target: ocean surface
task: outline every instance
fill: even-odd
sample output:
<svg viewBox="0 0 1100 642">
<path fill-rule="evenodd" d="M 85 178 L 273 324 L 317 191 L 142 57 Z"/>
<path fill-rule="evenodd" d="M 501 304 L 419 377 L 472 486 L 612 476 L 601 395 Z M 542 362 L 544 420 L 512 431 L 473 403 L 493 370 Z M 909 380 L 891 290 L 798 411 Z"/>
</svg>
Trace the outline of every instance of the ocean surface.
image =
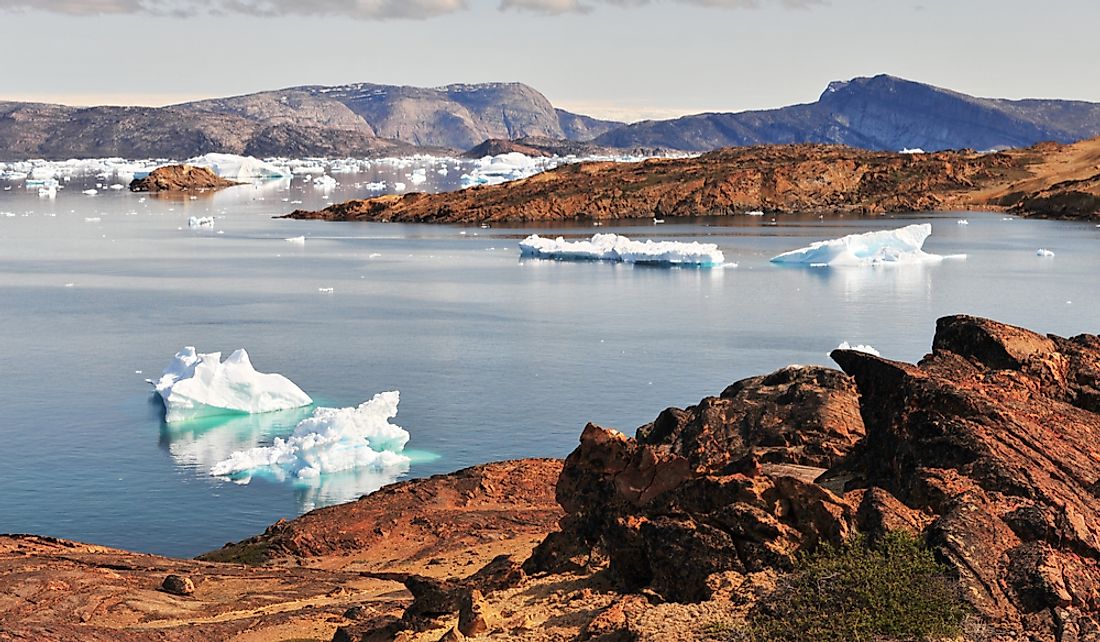
<svg viewBox="0 0 1100 642">
<path fill-rule="evenodd" d="M 943 214 L 832 220 L 756 217 L 616 226 L 515 229 L 276 220 L 271 216 L 362 195 L 372 176 L 338 176 L 342 184 L 327 193 L 301 180 L 235 188 L 195 199 L 145 196 L 102 188 L 94 197 L 80 193 L 98 179 L 77 176 L 52 200 L 10 182 L 0 194 L 0 447 L 0 532 L 30 532 L 170 555 L 190 556 L 260 532 L 277 519 L 357 496 L 390 479 L 373 472 L 342 473 L 306 485 L 260 477 L 244 485 L 209 476 L 209 467 L 235 450 L 268 443 L 288 433 L 306 410 L 167 427 L 148 383 L 183 345 L 205 351 L 247 349 L 257 370 L 286 374 L 324 406 L 351 406 L 389 389 L 402 392 L 397 423 L 411 433 L 409 476 L 425 476 L 501 458 L 567 455 L 587 420 L 631 432 L 670 405 L 689 405 L 737 380 L 794 363 L 830 364 L 827 353 L 843 341 L 873 345 L 887 357 L 915 361 L 929 350 L 936 317 L 956 313 L 983 315 L 1063 336 L 1099 330 L 1100 229 L 1092 224 L 1021 220 L 996 214 Z M 738 268 L 684 269 L 520 259 L 517 242 L 531 232 L 581 237 L 599 230 L 643 238 L 715 242 Z M 819 239 L 931 221 L 930 253 L 968 255 L 967 260 L 890 268 L 794 268 L 771 265 L 768 258 Z M 191 230 L 189 216 L 215 216 L 213 229 Z M 456 186 L 439 177 L 424 187 L 441 190 Z M 1056 252 L 1053 258 L 1035 256 L 1039 247 Z M 304 246 L 283 240 L 305 235 Z"/>
</svg>

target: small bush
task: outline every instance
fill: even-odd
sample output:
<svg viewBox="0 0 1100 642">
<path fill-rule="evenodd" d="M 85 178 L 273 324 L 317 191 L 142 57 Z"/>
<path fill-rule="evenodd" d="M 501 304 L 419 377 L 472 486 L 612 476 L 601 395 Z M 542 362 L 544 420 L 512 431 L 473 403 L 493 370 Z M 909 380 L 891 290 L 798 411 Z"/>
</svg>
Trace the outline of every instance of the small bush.
<svg viewBox="0 0 1100 642">
<path fill-rule="evenodd" d="M 814 553 L 801 558 L 794 573 L 784 580 L 774 593 L 757 605 L 745 626 L 730 639 L 741 642 L 834 642 L 838 641 L 867 642 L 886 640 L 916 641 L 952 638 L 960 634 L 969 610 L 961 598 L 957 586 L 927 548 L 913 535 L 894 531 L 871 545 L 861 536 L 839 547 L 824 546 Z"/>
</svg>

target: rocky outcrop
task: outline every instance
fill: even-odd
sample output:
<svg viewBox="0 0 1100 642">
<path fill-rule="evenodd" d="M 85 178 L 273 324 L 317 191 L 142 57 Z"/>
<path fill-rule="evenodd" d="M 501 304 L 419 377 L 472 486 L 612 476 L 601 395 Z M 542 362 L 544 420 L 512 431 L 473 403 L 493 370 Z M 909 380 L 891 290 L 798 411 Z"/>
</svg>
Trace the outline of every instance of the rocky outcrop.
<svg viewBox="0 0 1100 642">
<path fill-rule="evenodd" d="M 625 591 L 646 590 L 666 600 L 694 602 L 711 599 L 725 577 L 788 570 L 796 553 L 862 533 L 873 540 L 895 530 L 921 535 L 958 580 L 964 598 L 1002 638 L 1062 642 L 1100 639 L 1100 366 L 1100 336 L 1049 337 L 986 319 L 957 315 L 939 320 L 931 353 L 914 366 L 847 349 L 832 353 L 846 374 L 819 368 L 790 369 L 740 382 L 686 410 L 668 409 L 633 438 L 591 424 L 585 428 L 578 448 L 566 459 L 556 496 L 566 514 L 558 532 L 547 537 L 524 565 L 532 573 L 578 569 L 606 555 L 609 572 Z M 810 462 L 829 469 L 800 467 Z"/>
<path fill-rule="evenodd" d="M 236 185 L 239 183 L 220 178 L 208 168 L 185 165 L 170 165 L 155 169 L 146 177 L 132 180 L 128 188 L 134 192 L 177 192 L 213 190 Z"/>
<path fill-rule="evenodd" d="M 800 465 L 831 463 L 850 450 L 863 433 L 855 385 L 841 373 L 821 368 L 790 367 L 771 375 L 744 380 L 686 410 L 669 408 L 632 438 L 589 423 L 582 434 L 580 446 L 568 457 L 557 487 L 557 499 L 566 512 L 561 532 L 546 539 L 525 566 L 530 572 L 568 568 L 596 552 L 608 556 L 612 573 L 629 590 L 648 587 L 670 601 L 697 601 L 711 597 L 707 577 L 720 572 L 757 572 L 769 568 L 789 568 L 798 551 L 825 541 L 839 543 L 852 533 L 853 509 L 811 480 L 824 469 Z"/>
<path fill-rule="evenodd" d="M 961 151 L 918 154 L 867 151 L 849 147 L 817 145 L 784 145 L 726 149 L 691 158 L 657 158 L 635 163 L 592 162 L 566 165 L 531 177 L 499 185 L 477 187 L 452 193 L 391 195 L 336 204 L 319 211 L 294 211 L 288 218 L 402 222 L 457 223 L 627 219 L 736 215 L 760 209 L 770 214 L 874 214 L 956 209 L 1001 211 L 1009 209 L 1028 216 L 1060 218 L 1100 218 L 1100 182 L 1095 176 L 1100 156 L 1099 138 L 1067 146 L 1046 144 L 1026 149 L 990 154 Z"/>
</svg>

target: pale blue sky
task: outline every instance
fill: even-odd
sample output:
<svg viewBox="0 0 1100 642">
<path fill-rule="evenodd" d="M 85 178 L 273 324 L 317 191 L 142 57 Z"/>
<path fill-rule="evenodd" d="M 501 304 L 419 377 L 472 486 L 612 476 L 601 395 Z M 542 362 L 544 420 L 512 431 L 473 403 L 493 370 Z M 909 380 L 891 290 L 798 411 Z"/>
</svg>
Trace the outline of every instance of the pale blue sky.
<svg viewBox="0 0 1100 642">
<path fill-rule="evenodd" d="M 1100 101 L 1100 43 L 1094 28 L 1100 21 L 1100 4 L 1089 0 L 920 0 L 901 2 L 875 0 L 547 0 L 367 0 L 0 0 L 0 58 L 8 62 L 0 72 L 0 99 L 34 99 L 81 104 L 157 104 L 307 84 L 370 82 L 432 86 L 455 82 L 522 81 L 540 90 L 557 105 L 596 115 L 632 119 L 708 111 L 739 111 L 815 100 L 829 81 L 884 72 L 977 95 L 1004 97 L 1057 97 Z"/>
</svg>

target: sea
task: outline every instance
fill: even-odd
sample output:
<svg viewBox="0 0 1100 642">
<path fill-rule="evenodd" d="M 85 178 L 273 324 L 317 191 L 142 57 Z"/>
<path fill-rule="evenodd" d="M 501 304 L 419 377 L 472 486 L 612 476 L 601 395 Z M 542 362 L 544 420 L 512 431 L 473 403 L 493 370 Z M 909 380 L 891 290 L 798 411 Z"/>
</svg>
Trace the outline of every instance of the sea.
<svg viewBox="0 0 1100 642">
<path fill-rule="evenodd" d="M 400 478 L 423 477 L 499 459 L 566 456 L 589 421 L 630 433 L 669 406 L 688 406 L 740 379 L 792 364 L 831 364 L 828 353 L 844 341 L 872 346 L 888 358 L 913 361 L 929 351 L 937 317 L 972 313 L 1062 336 L 1099 331 L 1100 228 L 1091 223 L 1026 220 L 1004 214 L 945 212 L 869 217 L 744 217 L 590 224 L 496 227 L 303 221 L 274 218 L 297 208 L 313 208 L 373 193 L 379 181 L 400 182 L 419 166 L 423 191 L 454 189 L 467 161 L 418 158 L 337 176 L 338 186 L 319 187 L 303 176 L 194 196 L 149 196 L 111 188 L 103 176 L 73 175 L 51 199 L 17 181 L 0 181 L 0 449 L 0 532 L 35 533 L 172 556 L 192 556 L 260 532 L 274 521 L 359 496 Z M 288 435 L 311 409 L 168 424 L 150 384 L 184 345 L 206 352 L 247 349 L 257 370 L 286 375 L 325 407 L 352 407 L 383 391 L 401 391 L 396 423 L 410 433 L 408 470 L 397 474 L 374 470 L 347 471 L 309 480 L 256 475 L 248 482 L 211 476 L 209 468 L 235 451 L 269 444 Z M 581 239 L 599 231 L 644 239 L 717 243 L 732 266 L 702 269 L 522 258 L 517 243 L 530 234 Z M 769 258 L 819 240 L 928 222 L 934 228 L 925 251 L 967 258 L 932 264 L 838 268 L 777 266 Z M 189 227 L 189 218 L 213 217 L 213 227 Z"/>
</svg>

